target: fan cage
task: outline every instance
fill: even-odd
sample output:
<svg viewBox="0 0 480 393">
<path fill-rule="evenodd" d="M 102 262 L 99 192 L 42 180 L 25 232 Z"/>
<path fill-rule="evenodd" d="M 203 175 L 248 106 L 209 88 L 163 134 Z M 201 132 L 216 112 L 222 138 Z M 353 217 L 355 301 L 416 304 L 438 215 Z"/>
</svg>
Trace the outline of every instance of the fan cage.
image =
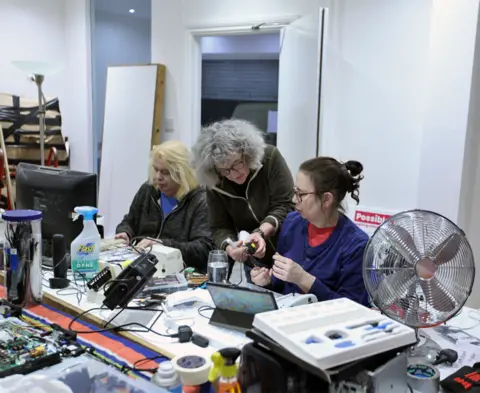
<svg viewBox="0 0 480 393">
<path fill-rule="evenodd" d="M 468 299 L 473 287 L 475 272 L 473 252 L 464 232 L 450 220 L 439 214 L 424 210 L 409 210 L 390 217 L 377 228 L 367 244 L 363 260 L 363 274 L 365 285 L 371 300 L 380 311 L 391 318 L 414 328 L 431 327 L 447 321 L 458 313 Z"/>
</svg>

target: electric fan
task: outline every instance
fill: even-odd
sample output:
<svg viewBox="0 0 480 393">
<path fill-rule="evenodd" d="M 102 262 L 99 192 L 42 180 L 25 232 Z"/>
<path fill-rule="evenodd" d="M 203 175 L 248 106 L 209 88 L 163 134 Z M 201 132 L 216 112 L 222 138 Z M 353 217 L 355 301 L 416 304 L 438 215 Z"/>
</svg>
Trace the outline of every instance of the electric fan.
<svg viewBox="0 0 480 393">
<path fill-rule="evenodd" d="M 452 318 L 463 306 L 471 293 L 474 281 L 475 271 L 473 252 L 463 232 L 451 221 L 437 213 L 421 210 L 411 210 L 394 215 L 378 227 L 366 246 L 363 262 L 363 274 L 366 287 L 372 301 L 382 313 L 399 322 L 416 329 L 436 326 Z"/>
</svg>

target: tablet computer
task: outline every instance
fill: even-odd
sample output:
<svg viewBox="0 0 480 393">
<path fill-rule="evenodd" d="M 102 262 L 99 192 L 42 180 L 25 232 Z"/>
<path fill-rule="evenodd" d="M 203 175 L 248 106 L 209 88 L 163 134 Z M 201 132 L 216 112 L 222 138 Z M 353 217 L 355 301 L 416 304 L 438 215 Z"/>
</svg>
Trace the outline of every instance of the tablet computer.
<svg viewBox="0 0 480 393">
<path fill-rule="evenodd" d="M 270 292 L 258 291 L 243 287 L 214 283 L 207 283 L 207 288 L 216 307 L 210 320 L 210 324 L 226 328 L 234 329 L 244 332 L 252 328 L 253 321 L 255 314 L 278 309 L 274 295 Z"/>
</svg>

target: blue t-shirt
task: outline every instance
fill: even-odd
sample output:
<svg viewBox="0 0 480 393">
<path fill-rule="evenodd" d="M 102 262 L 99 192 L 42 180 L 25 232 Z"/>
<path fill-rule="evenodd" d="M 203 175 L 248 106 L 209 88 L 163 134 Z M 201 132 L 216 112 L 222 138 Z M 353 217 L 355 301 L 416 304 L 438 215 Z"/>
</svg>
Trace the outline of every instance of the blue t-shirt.
<svg viewBox="0 0 480 393">
<path fill-rule="evenodd" d="M 174 209 L 177 205 L 178 204 L 178 200 L 174 197 L 169 197 L 162 193 L 161 194 L 159 202 L 159 203 L 161 207 L 163 214 L 164 217 L 168 216 Z"/>
</svg>

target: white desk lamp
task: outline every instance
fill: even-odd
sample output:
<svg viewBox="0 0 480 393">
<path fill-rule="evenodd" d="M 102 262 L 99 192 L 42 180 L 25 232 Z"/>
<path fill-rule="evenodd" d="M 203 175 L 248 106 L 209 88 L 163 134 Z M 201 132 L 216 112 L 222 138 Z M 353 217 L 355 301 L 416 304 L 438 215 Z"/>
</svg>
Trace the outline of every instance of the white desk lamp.
<svg viewBox="0 0 480 393">
<path fill-rule="evenodd" d="M 19 69 L 31 75 L 31 78 L 37 86 L 38 92 L 39 112 L 38 110 L 39 117 L 40 135 L 41 165 L 45 165 L 45 154 L 44 150 L 45 134 L 45 99 L 42 88 L 43 81 L 46 75 L 51 75 L 61 70 L 61 66 L 41 62 L 31 61 L 13 61 L 12 64 Z"/>
</svg>

